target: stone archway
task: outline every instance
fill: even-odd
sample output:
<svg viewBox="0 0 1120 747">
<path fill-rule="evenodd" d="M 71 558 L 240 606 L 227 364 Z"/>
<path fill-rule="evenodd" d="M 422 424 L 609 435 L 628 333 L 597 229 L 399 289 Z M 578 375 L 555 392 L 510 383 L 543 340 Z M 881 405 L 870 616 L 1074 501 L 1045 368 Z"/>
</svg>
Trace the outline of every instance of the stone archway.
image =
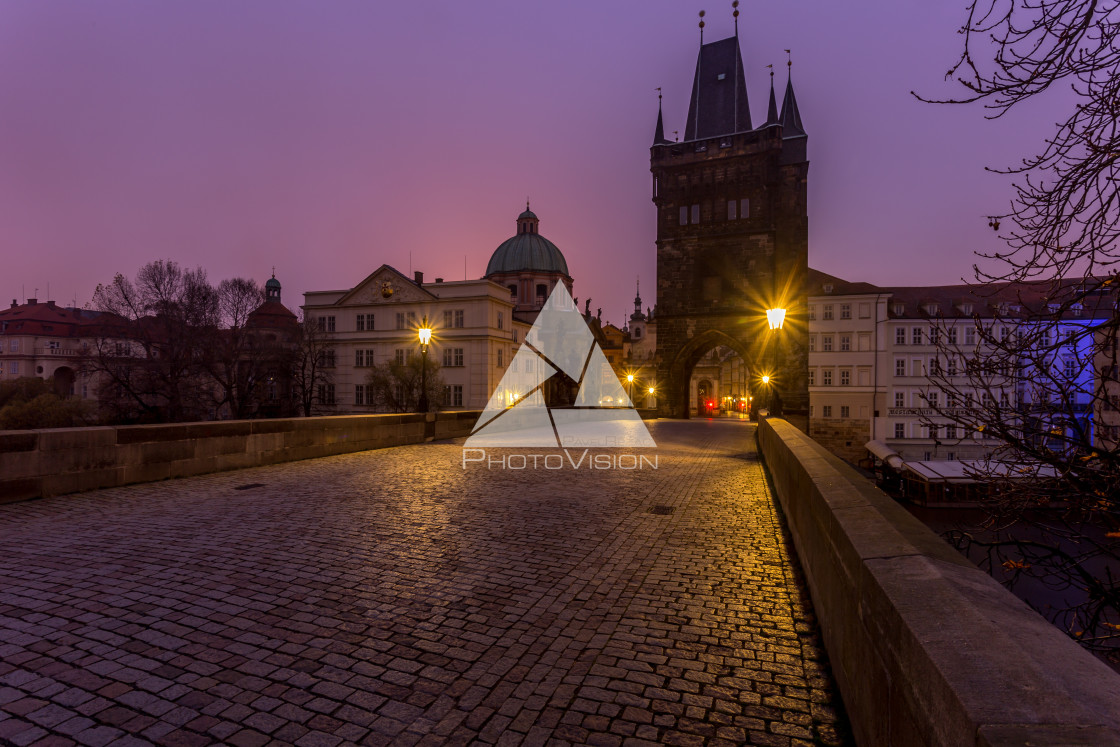
<svg viewBox="0 0 1120 747">
<path fill-rule="evenodd" d="M 72 395 L 75 378 L 75 373 L 73 369 L 67 366 L 61 366 L 55 370 L 51 378 L 51 383 L 55 393 L 61 398 L 66 398 Z"/>
<path fill-rule="evenodd" d="M 692 371 L 700 360 L 713 349 L 722 346 L 729 348 L 739 355 L 748 370 L 754 370 L 754 361 L 744 344 L 724 331 L 716 329 L 710 329 L 690 338 L 680 349 L 668 368 L 668 380 L 665 386 L 666 396 L 664 405 L 671 417 L 689 418 L 691 409 L 689 385 Z"/>
</svg>

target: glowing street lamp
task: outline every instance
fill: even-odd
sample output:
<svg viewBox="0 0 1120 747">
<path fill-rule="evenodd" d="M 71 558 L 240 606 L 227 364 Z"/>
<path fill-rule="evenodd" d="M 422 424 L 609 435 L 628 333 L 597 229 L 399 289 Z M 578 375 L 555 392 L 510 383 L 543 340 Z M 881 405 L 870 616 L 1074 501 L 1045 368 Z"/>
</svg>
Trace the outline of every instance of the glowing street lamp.
<svg viewBox="0 0 1120 747">
<path fill-rule="evenodd" d="M 628 384 L 628 396 L 632 403 L 633 399 L 632 392 L 633 389 L 634 375 L 631 373 L 626 376 Z"/>
<path fill-rule="evenodd" d="M 418 337 L 422 354 L 422 364 L 421 391 L 419 399 L 419 410 L 424 413 L 427 413 L 429 409 L 428 395 L 426 385 L 426 363 L 432 335 L 432 329 L 426 315 L 422 321 L 418 330 Z"/>
<path fill-rule="evenodd" d="M 784 321 L 786 314 L 786 309 L 782 308 L 773 308 L 765 310 L 770 330 L 779 330 L 783 328 Z"/>
<path fill-rule="evenodd" d="M 762 383 L 765 385 L 765 384 L 769 384 L 770 380 L 770 376 L 764 374 L 761 378 Z"/>
</svg>

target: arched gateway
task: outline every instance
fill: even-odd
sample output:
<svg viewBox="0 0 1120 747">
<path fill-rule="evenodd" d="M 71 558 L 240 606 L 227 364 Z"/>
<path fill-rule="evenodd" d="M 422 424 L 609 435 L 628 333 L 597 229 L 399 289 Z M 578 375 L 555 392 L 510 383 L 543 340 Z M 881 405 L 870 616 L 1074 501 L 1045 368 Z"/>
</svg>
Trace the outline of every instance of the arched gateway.
<svg viewBox="0 0 1120 747">
<path fill-rule="evenodd" d="M 772 74 L 767 119 L 759 128 L 752 128 L 738 35 L 700 47 L 683 142 L 666 140 L 660 107 L 651 154 L 653 197 L 657 210 L 657 352 L 659 385 L 666 396 L 658 398 L 662 416 L 689 417 L 689 377 L 699 358 L 718 344 L 739 352 L 754 381 L 764 374 L 772 376 L 773 398 L 782 414 L 804 429 L 808 420 L 806 295 L 807 247 L 807 142 L 791 84 L 788 80 L 780 114 L 776 104 Z M 786 308 L 785 328 L 771 332 L 766 322 L 766 308 Z"/>
</svg>

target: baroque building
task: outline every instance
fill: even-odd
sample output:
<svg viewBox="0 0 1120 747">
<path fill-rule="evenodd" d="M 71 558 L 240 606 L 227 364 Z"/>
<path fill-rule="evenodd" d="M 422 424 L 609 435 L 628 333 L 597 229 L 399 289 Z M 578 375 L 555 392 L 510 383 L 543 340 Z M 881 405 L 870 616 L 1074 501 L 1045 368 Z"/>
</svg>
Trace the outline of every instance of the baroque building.
<svg viewBox="0 0 1120 747">
<path fill-rule="evenodd" d="M 570 294 L 574 283 L 561 250 L 539 232 L 540 219 L 527 207 L 516 219 L 516 233 L 493 250 L 484 278 L 475 280 L 426 282 L 421 271 L 410 278 L 389 265 L 383 265 L 350 289 L 306 292 L 304 308 L 307 317 L 316 319 L 333 342 L 328 359 L 333 370 L 332 383 L 326 386 L 319 408 L 324 413 L 378 412 L 367 377 L 373 367 L 388 362 L 402 363 L 420 353 L 417 330 L 422 320 L 427 319 L 434 331 L 428 356 L 437 363 L 444 385 L 442 400 L 430 404 L 443 409 L 483 410 L 554 287 L 562 282 Z"/>
</svg>

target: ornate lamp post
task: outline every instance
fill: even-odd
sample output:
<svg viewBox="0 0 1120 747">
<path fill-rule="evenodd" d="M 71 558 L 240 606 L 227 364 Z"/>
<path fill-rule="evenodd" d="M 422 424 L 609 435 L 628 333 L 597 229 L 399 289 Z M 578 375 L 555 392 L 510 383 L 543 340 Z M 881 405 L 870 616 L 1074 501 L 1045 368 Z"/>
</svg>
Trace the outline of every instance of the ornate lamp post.
<svg viewBox="0 0 1120 747">
<path fill-rule="evenodd" d="M 770 331 L 778 331 L 783 328 L 786 312 L 785 308 L 776 307 L 765 310 Z M 767 385 L 768 401 L 768 407 L 776 410 L 775 415 L 782 415 L 781 396 L 773 387 L 769 386 L 770 376 L 762 376 L 762 382 Z M 778 349 L 778 356 L 781 361 L 778 365 L 784 365 L 781 347 L 781 337 L 777 341 Z"/>
<path fill-rule="evenodd" d="M 631 374 L 627 374 L 628 390 L 628 397 L 633 405 L 633 391 L 634 374 L 630 373 Z"/>
<path fill-rule="evenodd" d="M 432 330 L 429 321 L 425 315 L 418 330 L 418 336 L 422 354 L 421 387 L 421 392 L 419 398 L 419 410 L 424 413 L 428 413 L 429 407 L 428 393 L 426 386 L 426 363 L 432 334 Z"/>
</svg>

